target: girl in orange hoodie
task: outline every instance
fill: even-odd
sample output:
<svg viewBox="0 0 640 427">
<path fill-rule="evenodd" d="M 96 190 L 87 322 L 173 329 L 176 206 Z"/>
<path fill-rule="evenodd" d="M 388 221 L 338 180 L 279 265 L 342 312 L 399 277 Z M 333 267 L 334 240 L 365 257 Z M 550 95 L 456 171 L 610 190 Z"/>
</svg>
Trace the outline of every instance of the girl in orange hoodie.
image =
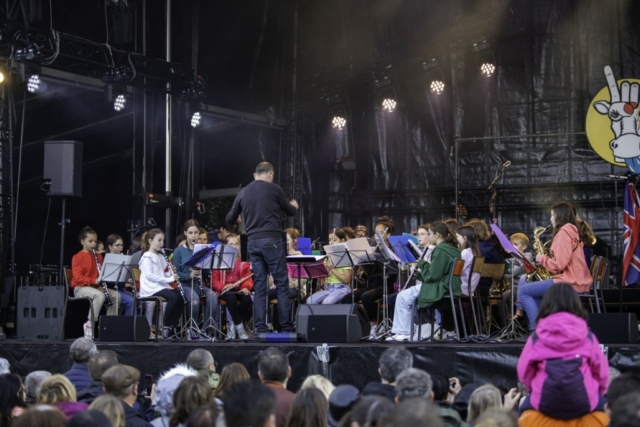
<svg viewBox="0 0 640 427">
<path fill-rule="evenodd" d="M 584 257 L 583 243 L 580 239 L 576 221 L 575 210 L 571 204 L 563 202 L 552 205 L 550 222 L 553 227 L 553 237 L 550 255 L 538 255 L 536 259 L 537 263 L 543 266 L 553 275 L 553 279 L 536 282 L 526 282 L 526 274 L 521 277 L 518 288 L 518 297 L 516 317 L 521 317 L 526 313 L 531 331 L 535 330 L 535 322 L 538 314 L 540 303 L 545 292 L 555 283 L 562 283 L 572 286 L 578 294 L 588 292 L 592 283 L 592 278 Z"/>
</svg>

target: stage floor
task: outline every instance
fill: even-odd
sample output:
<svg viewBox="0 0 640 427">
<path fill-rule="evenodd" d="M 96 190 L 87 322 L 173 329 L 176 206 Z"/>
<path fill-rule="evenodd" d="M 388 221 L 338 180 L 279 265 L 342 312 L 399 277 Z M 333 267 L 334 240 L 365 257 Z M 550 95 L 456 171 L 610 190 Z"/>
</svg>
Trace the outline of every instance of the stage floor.
<svg viewBox="0 0 640 427">
<path fill-rule="evenodd" d="M 351 344 L 330 344 L 330 359 L 328 365 L 318 361 L 316 350 L 319 344 L 298 343 L 292 344 L 273 344 L 254 342 L 189 342 L 155 343 L 97 343 L 98 349 L 110 349 L 118 354 L 120 362 L 138 368 L 142 375 L 151 374 L 157 379 L 162 372 L 185 360 L 189 352 L 196 348 L 205 348 L 211 351 L 218 364 L 218 373 L 225 365 L 235 362 L 244 363 L 252 377 L 257 378 L 257 359 L 260 352 L 269 346 L 276 346 L 288 353 L 292 370 L 292 377 L 287 388 L 294 391 L 298 390 L 303 380 L 309 375 L 319 373 L 329 377 L 334 384 L 352 384 L 360 388 L 370 381 L 379 381 L 377 360 L 383 351 L 392 346 L 403 345 L 415 355 L 414 366 L 432 373 L 438 373 L 448 376 L 457 376 L 463 384 L 471 382 L 484 383 L 494 376 L 501 375 L 513 380 L 515 385 L 517 359 L 524 343 L 482 343 L 430 342 L 410 344 L 366 342 Z M 53 373 L 64 373 L 71 365 L 69 350 L 72 341 L 32 341 L 6 340 L 0 342 L 0 356 L 9 360 L 12 372 L 25 376 L 33 370 L 47 370 Z M 610 364 L 624 372 L 632 371 L 640 373 L 640 345 L 608 345 L 607 351 Z"/>
</svg>

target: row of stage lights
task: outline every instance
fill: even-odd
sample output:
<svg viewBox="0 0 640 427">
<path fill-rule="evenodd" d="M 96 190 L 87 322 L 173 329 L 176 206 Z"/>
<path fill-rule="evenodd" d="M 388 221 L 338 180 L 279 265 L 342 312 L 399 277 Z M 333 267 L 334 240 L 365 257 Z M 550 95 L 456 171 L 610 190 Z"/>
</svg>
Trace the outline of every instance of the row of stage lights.
<svg viewBox="0 0 640 427">
<path fill-rule="evenodd" d="M 478 39 L 473 42 L 473 50 L 478 68 L 481 74 L 486 77 L 492 77 L 496 71 L 496 65 L 495 56 L 485 39 Z M 422 65 L 423 72 L 430 92 L 436 95 L 442 95 L 445 90 L 445 84 L 444 73 L 441 66 L 435 58 L 425 62 Z M 394 112 L 398 104 L 397 98 L 394 90 L 390 89 L 391 85 L 387 77 L 380 79 L 386 82 L 381 85 L 379 80 L 374 80 L 378 89 L 383 86 L 380 91 L 383 95 L 379 97 L 381 104 L 382 110 L 389 113 Z M 331 123 L 333 128 L 340 130 L 346 128 L 347 120 L 344 113 L 344 108 L 334 108 L 336 114 L 333 114 Z"/>
</svg>

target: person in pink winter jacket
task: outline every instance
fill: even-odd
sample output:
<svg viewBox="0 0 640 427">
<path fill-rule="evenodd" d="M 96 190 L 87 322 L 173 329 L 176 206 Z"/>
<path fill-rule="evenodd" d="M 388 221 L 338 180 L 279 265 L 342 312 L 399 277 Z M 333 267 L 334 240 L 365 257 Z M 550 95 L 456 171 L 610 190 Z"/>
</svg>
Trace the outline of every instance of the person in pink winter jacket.
<svg viewBox="0 0 640 427">
<path fill-rule="evenodd" d="M 517 365 L 518 376 L 529 394 L 519 409 L 521 413 L 528 409 L 534 409 L 552 418 L 563 419 L 577 418 L 595 411 L 604 411 L 604 395 L 608 386 L 609 372 L 609 365 L 596 337 L 588 329 L 586 320 L 587 314 L 572 286 L 560 283 L 552 285 L 544 295 L 541 305 L 536 329 L 528 339 Z"/>
<path fill-rule="evenodd" d="M 560 202 L 552 206 L 550 220 L 553 227 L 553 237 L 550 255 L 537 254 L 536 261 L 543 266 L 553 275 L 553 279 L 527 283 L 525 274 L 520 278 L 518 289 L 518 297 L 516 317 L 521 317 L 526 313 L 531 331 L 535 329 L 535 321 L 538 314 L 538 307 L 545 292 L 555 283 L 563 283 L 572 286 L 577 293 L 587 293 L 592 283 L 592 278 L 584 256 L 583 243 L 580 238 L 576 224 L 575 210 L 570 203 Z"/>
</svg>

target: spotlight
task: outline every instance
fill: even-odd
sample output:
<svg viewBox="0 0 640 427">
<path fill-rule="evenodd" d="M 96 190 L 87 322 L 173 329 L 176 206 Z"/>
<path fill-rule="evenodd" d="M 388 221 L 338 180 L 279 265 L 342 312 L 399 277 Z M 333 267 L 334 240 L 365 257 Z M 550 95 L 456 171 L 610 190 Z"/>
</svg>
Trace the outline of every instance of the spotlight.
<svg viewBox="0 0 640 427">
<path fill-rule="evenodd" d="M 383 110 L 388 112 L 392 112 L 395 110 L 397 103 L 395 99 L 391 98 L 384 98 L 382 102 L 382 106 Z"/>
<path fill-rule="evenodd" d="M 495 71 L 495 65 L 491 63 L 483 63 L 480 68 L 482 74 L 488 77 L 493 75 Z"/>
<path fill-rule="evenodd" d="M 333 128 L 340 130 L 344 129 L 344 126 L 345 128 L 347 122 L 345 118 L 341 116 L 334 116 L 332 120 L 332 124 Z"/>
<path fill-rule="evenodd" d="M 37 74 L 36 74 L 29 76 L 27 83 L 27 88 L 28 92 L 33 93 L 35 93 L 39 88 L 41 80 Z"/>
<path fill-rule="evenodd" d="M 126 99 L 124 95 L 121 94 L 116 97 L 113 106 L 114 104 L 114 110 L 119 112 L 120 111 L 124 109 L 126 104 Z"/>
<path fill-rule="evenodd" d="M 2 71 L 0 71 L 0 83 L 4 82 L 5 78 L 4 72 Z"/>
<path fill-rule="evenodd" d="M 433 80 L 430 85 L 430 89 L 433 94 L 439 95 L 443 93 L 445 88 L 445 85 L 443 81 L 439 80 Z"/>
<path fill-rule="evenodd" d="M 195 112 L 192 117 L 191 120 L 191 126 L 194 127 L 194 128 L 199 126 L 201 122 L 201 116 L 200 112 Z"/>
</svg>

